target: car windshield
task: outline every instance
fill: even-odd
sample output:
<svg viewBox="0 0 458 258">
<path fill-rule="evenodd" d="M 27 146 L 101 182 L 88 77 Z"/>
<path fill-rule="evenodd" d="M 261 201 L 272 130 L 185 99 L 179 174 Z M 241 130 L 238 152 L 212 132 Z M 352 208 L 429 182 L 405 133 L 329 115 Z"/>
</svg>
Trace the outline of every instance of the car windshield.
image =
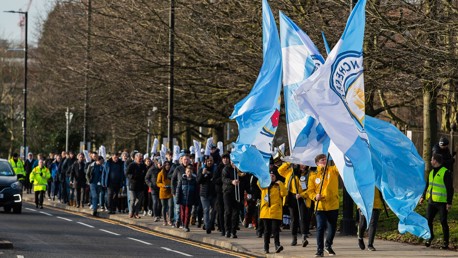
<svg viewBox="0 0 458 258">
<path fill-rule="evenodd" d="M 11 169 L 8 163 L 6 162 L 0 162 L 0 176 L 14 176 L 14 172 Z"/>
</svg>

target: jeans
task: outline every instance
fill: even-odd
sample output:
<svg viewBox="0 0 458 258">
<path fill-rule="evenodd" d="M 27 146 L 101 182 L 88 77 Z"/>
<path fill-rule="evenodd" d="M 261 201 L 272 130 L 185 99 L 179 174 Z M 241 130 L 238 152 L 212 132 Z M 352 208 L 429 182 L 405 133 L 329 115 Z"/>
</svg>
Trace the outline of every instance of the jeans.
<svg viewBox="0 0 458 258">
<path fill-rule="evenodd" d="M 159 195 L 156 193 L 151 193 L 152 205 L 152 210 L 153 216 L 158 217 L 162 216 L 161 215 L 161 201 L 159 199 Z"/>
<path fill-rule="evenodd" d="M 202 197 L 203 196 L 200 197 L 203 209 L 203 216 L 205 227 L 208 230 L 213 228 L 215 220 L 216 211 L 214 207 L 215 207 L 215 196 Z"/>
<path fill-rule="evenodd" d="M 161 199 L 162 209 L 162 214 L 164 219 L 164 223 L 168 223 L 167 222 L 169 218 L 169 222 L 173 221 L 173 214 L 172 210 L 173 198 L 168 198 L 170 199 Z"/>
<path fill-rule="evenodd" d="M 130 200 L 130 205 L 129 203 L 130 208 L 129 210 L 133 211 L 129 214 L 134 214 L 138 215 L 138 214 L 140 210 L 141 204 L 143 200 L 143 192 L 142 190 L 138 191 L 134 191 L 130 190 L 129 192 Z"/>
<path fill-rule="evenodd" d="M 173 203 L 172 205 L 174 213 L 173 220 L 173 222 L 178 223 L 180 223 L 180 205 L 179 205 L 176 203 L 177 199 L 175 195 L 173 197 Z"/>
<path fill-rule="evenodd" d="M 96 211 L 98 206 L 99 201 L 99 197 L 100 189 L 102 188 L 101 186 L 96 184 L 97 183 L 91 183 L 90 185 L 91 203 L 93 211 Z"/>
<path fill-rule="evenodd" d="M 105 187 L 100 187 L 99 197 L 99 201 L 100 207 L 104 208 L 105 207 L 107 206 L 106 196 L 107 188 Z"/>
<path fill-rule="evenodd" d="M 324 250 L 324 246 L 328 247 L 332 247 L 333 241 L 336 231 L 338 215 L 338 210 L 332 210 L 330 211 L 316 211 L 317 231 L 317 250 L 322 252 Z M 324 245 L 324 234 L 327 228 L 326 244 Z"/>
<path fill-rule="evenodd" d="M 131 203 L 131 199 L 129 185 L 127 180 L 126 185 L 126 192 L 128 193 L 127 196 L 127 204 L 129 212 L 129 214 L 132 214 Z"/>
</svg>

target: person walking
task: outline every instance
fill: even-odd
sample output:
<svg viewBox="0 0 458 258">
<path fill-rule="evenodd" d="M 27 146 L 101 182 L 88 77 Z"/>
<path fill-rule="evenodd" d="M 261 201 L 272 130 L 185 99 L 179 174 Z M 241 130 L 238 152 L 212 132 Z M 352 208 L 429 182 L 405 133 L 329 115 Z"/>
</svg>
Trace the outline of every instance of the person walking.
<svg viewBox="0 0 458 258">
<path fill-rule="evenodd" d="M 271 179 L 271 183 L 269 187 L 265 188 L 261 188 L 259 181 L 258 186 L 261 190 L 260 218 L 261 218 L 264 224 L 264 252 L 269 254 L 269 247 L 271 235 L 273 235 L 274 239 L 275 249 L 275 253 L 279 253 L 283 250 L 283 246 L 280 243 L 280 226 L 283 217 L 282 213 L 283 205 L 283 198 L 287 196 L 288 192 L 284 185 L 281 181 L 277 180 L 275 174 L 271 173 L 270 175 Z"/>
<path fill-rule="evenodd" d="M 327 164 L 328 160 L 325 154 L 320 154 L 315 157 L 315 162 L 317 165 L 317 173 L 310 175 L 308 183 L 308 188 L 306 192 L 311 199 L 316 201 L 316 214 L 317 230 L 316 234 L 317 244 L 317 251 L 314 257 L 323 257 L 325 251 L 331 256 L 336 254 L 332 248 L 333 240 L 336 232 L 339 206 L 339 194 L 338 190 L 339 178 L 339 173 L 335 166 L 328 166 Z M 327 233 L 326 242 L 324 242 L 324 234 L 327 229 Z"/>
<path fill-rule="evenodd" d="M 427 187 L 425 192 L 420 200 L 421 205 L 425 199 L 428 203 L 426 215 L 431 236 L 425 243 L 428 248 L 431 244 L 434 237 L 433 220 L 438 212 L 440 215 L 440 221 L 442 228 L 444 239 L 441 249 L 448 249 L 449 241 L 449 229 L 447 215 L 448 217 L 448 211 L 451 209 L 454 191 L 451 173 L 443 164 L 444 161 L 442 155 L 434 153 L 431 160 L 432 169 L 429 174 Z"/>
<path fill-rule="evenodd" d="M 71 177 L 70 181 L 76 191 L 76 207 L 79 208 L 82 204 L 82 207 L 84 207 L 84 203 L 86 192 L 85 193 L 86 183 L 85 162 L 84 154 L 80 152 L 77 156 L 77 162 L 73 163 L 72 167 L 71 168 Z"/>
<path fill-rule="evenodd" d="M 171 166 L 170 161 L 165 161 L 161 170 L 158 175 L 157 182 L 156 182 L 159 189 L 159 198 L 161 202 L 162 206 L 162 215 L 164 219 L 163 225 L 172 225 L 173 217 L 173 207 L 172 203 L 173 201 L 171 189 L 171 181 L 167 176 L 170 170 Z"/>
<path fill-rule="evenodd" d="M 88 167 L 86 177 L 87 181 L 89 184 L 90 188 L 91 200 L 91 204 L 93 212 L 92 214 L 93 216 L 97 216 L 98 214 L 97 210 L 99 203 L 99 196 L 101 191 L 102 185 L 102 176 L 104 168 L 104 161 L 103 157 L 99 156 L 98 155 L 96 162 L 94 162 Z"/>
<path fill-rule="evenodd" d="M 203 214 L 205 229 L 207 234 L 210 234 L 214 227 L 216 211 L 215 208 L 216 195 L 215 186 L 213 181 L 217 168 L 212 156 L 207 156 L 206 161 L 205 159 L 203 166 L 199 170 L 197 176 L 197 181 L 200 187 L 200 199 L 202 204 L 203 210 Z"/>
<path fill-rule="evenodd" d="M 372 251 L 377 251 L 373 245 L 375 237 L 379 216 L 381 211 L 383 207 L 383 200 L 380 191 L 375 187 L 374 198 L 374 202 L 371 219 L 369 224 L 368 233 L 368 243 L 367 250 Z M 359 212 L 360 218 L 359 216 L 358 233 L 358 245 L 362 251 L 365 249 L 365 244 L 363 239 L 367 226 L 367 220 L 359 208 Z"/>
<path fill-rule="evenodd" d="M 24 163 L 24 168 L 26 172 L 26 180 L 24 180 L 26 192 L 27 194 L 31 194 L 32 188 L 33 185 L 32 185 L 28 179 L 30 178 L 30 175 L 34 167 L 36 161 L 33 156 L 33 153 L 29 151 L 28 156 Z"/>
<path fill-rule="evenodd" d="M 191 210 L 193 205 L 197 203 L 199 196 L 198 186 L 196 176 L 193 172 L 193 165 L 188 165 L 185 170 L 185 174 L 182 175 L 182 179 L 178 183 L 176 191 L 177 200 L 176 204 L 180 206 L 180 211 L 181 221 L 183 224 L 183 228 L 186 233 L 190 231 L 189 227 L 191 215 Z"/>
<path fill-rule="evenodd" d="M 160 206 L 161 206 L 160 202 L 159 193 L 160 189 L 157 185 L 157 181 L 158 175 L 162 168 L 161 162 L 157 162 L 157 164 L 153 165 L 149 168 L 145 177 L 145 181 L 149 188 L 149 193 L 151 196 L 151 205 L 152 211 L 150 215 L 154 217 L 154 222 L 158 222 L 161 215 L 160 214 Z"/>
<path fill-rule="evenodd" d="M 129 191 L 131 212 L 129 214 L 129 218 L 133 218 L 140 219 L 139 213 L 141 204 L 142 204 L 144 187 L 145 183 L 146 167 L 142 160 L 144 154 L 137 152 L 134 157 L 134 161 L 129 165 L 127 169 L 126 176 L 129 180 Z"/>
<path fill-rule="evenodd" d="M 232 161 L 231 164 L 232 165 L 224 167 L 222 172 L 223 190 L 224 207 L 225 215 L 224 219 L 225 223 L 226 235 L 227 238 L 237 238 L 237 229 L 239 222 L 239 208 L 241 199 L 239 198 L 242 196 L 240 190 L 240 182 L 238 178 L 238 172 L 235 165 Z"/>
<path fill-rule="evenodd" d="M 213 177 L 213 181 L 215 189 L 216 195 L 215 205 L 216 209 L 216 215 L 217 219 L 218 229 L 221 233 L 221 236 L 225 236 L 226 234 L 225 224 L 224 219 L 224 207 L 223 188 L 222 173 L 223 169 L 227 166 L 230 166 L 230 154 L 226 153 L 222 155 L 222 162 L 218 165 L 214 175 Z"/>
<path fill-rule="evenodd" d="M 29 180 L 33 185 L 33 189 L 35 194 L 35 200 L 36 208 L 44 209 L 43 208 L 43 202 L 48 183 L 48 179 L 52 176 L 51 175 L 48 169 L 44 164 L 44 162 L 41 158 L 38 163 L 38 166 L 33 169 L 30 175 Z"/>
<path fill-rule="evenodd" d="M 18 180 L 20 182 L 24 185 L 24 182 L 26 178 L 26 172 L 24 166 L 24 162 L 20 159 L 18 154 L 16 153 L 14 153 L 12 157 L 9 161 Z"/>
<path fill-rule="evenodd" d="M 278 172 L 281 176 L 285 178 L 285 182 L 288 193 L 284 200 L 284 204 L 288 207 L 291 220 L 291 229 L 292 239 L 291 246 L 296 246 L 297 242 L 298 228 L 302 236 L 302 247 L 306 247 L 308 244 L 307 236 L 308 228 L 306 228 L 305 218 L 306 212 L 306 201 L 308 198 L 306 191 L 307 187 L 307 183 L 304 178 L 300 175 L 300 170 L 298 167 L 294 168 L 292 164 L 288 162 L 284 162 L 281 165 L 281 161 L 278 161 Z"/>
<path fill-rule="evenodd" d="M 102 185 L 107 188 L 108 200 L 108 206 L 109 214 L 115 214 L 118 206 L 119 198 L 120 191 L 123 186 L 125 182 L 124 167 L 124 163 L 119 157 L 118 153 L 114 153 L 110 159 L 105 163 L 105 168 L 102 175 Z"/>
</svg>

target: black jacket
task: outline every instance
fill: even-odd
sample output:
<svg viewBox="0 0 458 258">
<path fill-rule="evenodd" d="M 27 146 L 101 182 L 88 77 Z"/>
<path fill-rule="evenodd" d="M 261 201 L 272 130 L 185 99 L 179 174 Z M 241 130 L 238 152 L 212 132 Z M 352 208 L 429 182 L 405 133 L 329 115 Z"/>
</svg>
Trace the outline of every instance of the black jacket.
<svg viewBox="0 0 458 258">
<path fill-rule="evenodd" d="M 144 163 L 137 164 L 136 162 L 132 162 L 128 167 L 127 169 L 126 176 L 129 180 L 129 190 L 132 191 L 143 191 L 144 189 L 145 180 L 146 172 L 146 167 Z"/>
<path fill-rule="evenodd" d="M 216 193 L 215 186 L 214 181 L 213 183 L 215 172 L 216 174 L 217 167 L 218 166 L 214 165 L 210 168 L 206 168 L 206 174 L 203 174 L 204 167 L 200 168 L 197 175 L 197 181 L 200 186 L 200 196 L 205 197 L 214 196 Z"/>
<path fill-rule="evenodd" d="M 161 171 L 155 166 L 153 166 L 149 168 L 145 177 L 145 181 L 148 186 L 151 190 L 151 193 L 154 195 L 159 195 L 159 188 L 157 185 L 157 179 L 158 173 Z"/>
</svg>

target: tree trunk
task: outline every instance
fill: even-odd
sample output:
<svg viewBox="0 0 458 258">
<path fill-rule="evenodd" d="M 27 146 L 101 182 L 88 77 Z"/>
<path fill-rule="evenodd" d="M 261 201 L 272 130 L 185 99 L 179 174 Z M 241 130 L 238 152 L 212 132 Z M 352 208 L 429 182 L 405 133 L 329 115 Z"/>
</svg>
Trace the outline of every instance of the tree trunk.
<svg viewBox="0 0 458 258">
<path fill-rule="evenodd" d="M 423 93 L 423 158 L 425 161 L 425 168 L 428 172 L 431 168 L 430 163 L 432 152 L 433 143 L 435 142 L 437 133 L 437 94 L 436 90 L 432 87 L 430 82 L 427 82 L 424 88 Z"/>
</svg>

